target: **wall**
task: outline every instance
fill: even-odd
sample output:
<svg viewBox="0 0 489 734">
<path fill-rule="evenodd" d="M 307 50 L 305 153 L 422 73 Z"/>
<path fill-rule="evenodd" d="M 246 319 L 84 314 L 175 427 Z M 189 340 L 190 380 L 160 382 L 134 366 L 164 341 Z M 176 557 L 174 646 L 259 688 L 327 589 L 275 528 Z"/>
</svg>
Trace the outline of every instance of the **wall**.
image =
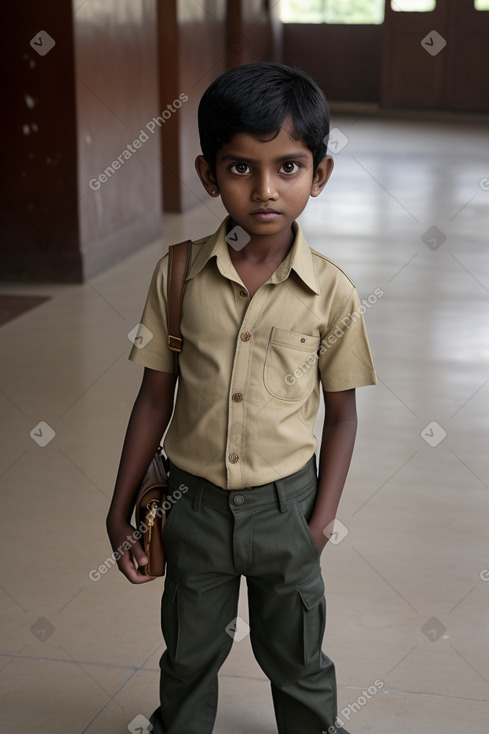
<svg viewBox="0 0 489 734">
<path fill-rule="evenodd" d="M 383 108 L 426 109 L 480 112 L 489 112 L 489 11 L 479 12 L 474 9 L 474 0 L 438 0 L 432 12 L 396 12 L 387 1 L 384 25 L 283 24 L 283 61 L 288 64 L 296 64 L 310 72 L 332 101 L 372 103 Z M 437 34 L 435 47 L 432 33 Z"/>
<path fill-rule="evenodd" d="M 3 142 L 0 175 L 2 190 L 0 209 L 0 277 L 4 280 L 34 280 L 79 281 L 82 276 L 82 263 L 79 246 L 77 202 L 75 116 L 73 41 L 70 3 L 65 0 L 53 0 L 47 6 L 33 0 L 26 0 L 21 3 L 0 3 L 0 23 L 5 35 L 0 51 Z"/>
<path fill-rule="evenodd" d="M 280 52 L 280 27 L 277 4 L 268 0 L 252 0 L 245 2 L 238 0 L 159 0 L 160 93 L 163 107 L 182 94 L 189 99 L 162 125 L 163 173 L 163 204 L 165 211 L 184 211 L 208 199 L 194 170 L 194 159 L 200 153 L 197 119 L 198 104 L 203 93 L 212 81 L 227 69 L 250 61 L 275 60 Z"/>
<path fill-rule="evenodd" d="M 383 107 L 390 108 L 461 110 L 475 112 L 489 112 L 489 106 L 489 11 L 475 11 L 474 0 L 438 0 L 435 7 L 430 13 L 396 12 L 387 5 L 384 27 L 383 64 L 381 103 Z"/>
<path fill-rule="evenodd" d="M 130 155 L 127 147 L 159 110 L 156 53 L 156 5 L 154 0 L 87 0 L 83 3 L 60 0 L 43 3 L 32 0 L 0 5 L 0 20 L 8 38 L 0 46 L 2 70 L 8 70 L 2 81 L 4 148 L 1 177 L 3 188 L 0 224 L 0 268 L 2 280 L 23 280 L 81 282 L 158 236 L 161 228 L 160 145 L 159 130 Z M 125 150 L 127 157 L 103 184 L 98 177 Z"/>
<path fill-rule="evenodd" d="M 382 54 L 382 25 L 339 25 L 283 24 L 283 62 L 287 64 L 296 64 L 312 75 L 315 80 L 321 87 L 330 101 L 377 102 L 380 98 L 380 89 Z"/>
<path fill-rule="evenodd" d="M 161 234 L 160 129 L 152 119 L 161 113 L 158 92 L 156 4 L 154 0 L 85 0 L 74 15 L 75 45 L 80 243 L 86 278 L 127 255 Z"/>
<path fill-rule="evenodd" d="M 253 61 L 265 61 L 281 60 L 282 24 L 280 20 L 280 4 L 272 0 L 252 0 L 235 3 L 229 0 L 228 5 L 228 11 L 231 16 L 235 7 L 240 6 L 240 22 L 238 26 L 238 34 L 241 33 L 239 44 L 240 55 L 235 57 L 234 63 L 228 63 L 228 68 Z M 236 39 L 235 35 L 232 40 Z"/>
<path fill-rule="evenodd" d="M 194 159 L 200 152 L 197 123 L 197 106 L 204 90 L 222 71 L 249 61 L 280 58 L 281 29 L 275 0 L 122 0 L 55 0 L 42 4 L 34 0 L 0 4 L 2 27 L 8 29 L 7 41 L 0 45 L 4 75 L 1 91 L 4 104 L 4 148 L 2 177 L 3 193 L 0 209 L 0 268 L 2 280 L 83 282 L 160 235 L 163 203 L 168 211 L 184 211 L 206 199 L 194 170 Z"/>
<path fill-rule="evenodd" d="M 166 0 L 158 3 L 158 16 L 160 59 L 160 96 L 163 109 L 182 95 L 181 99 L 187 98 L 177 112 L 162 125 L 162 144 L 163 204 L 166 211 L 183 211 L 205 200 L 206 196 L 195 172 L 194 161 L 200 150 L 198 140 L 197 109 L 200 98 L 207 87 L 218 75 L 225 71 L 225 30 L 226 8 L 225 0 Z"/>
</svg>

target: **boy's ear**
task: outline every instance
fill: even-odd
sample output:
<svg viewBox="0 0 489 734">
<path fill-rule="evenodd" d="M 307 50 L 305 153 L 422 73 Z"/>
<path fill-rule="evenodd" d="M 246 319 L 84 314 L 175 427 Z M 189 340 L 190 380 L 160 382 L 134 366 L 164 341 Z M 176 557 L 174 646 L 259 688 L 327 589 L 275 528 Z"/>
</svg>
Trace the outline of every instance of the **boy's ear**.
<svg viewBox="0 0 489 734">
<path fill-rule="evenodd" d="M 321 191 L 322 191 L 329 179 L 333 170 L 334 162 L 331 154 L 322 159 L 317 168 L 312 183 L 310 195 L 313 197 L 317 197 Z"/>
<path fill-rule="evenodd" d="M 203 155 L 199 155 L 195 161 L 195 167 L 198 175 L 204 187 L 209 195 L 215 197 L 219 195 L 219 189 L 215 177 L 209 164 L 206 160 Z"/>
</svg>

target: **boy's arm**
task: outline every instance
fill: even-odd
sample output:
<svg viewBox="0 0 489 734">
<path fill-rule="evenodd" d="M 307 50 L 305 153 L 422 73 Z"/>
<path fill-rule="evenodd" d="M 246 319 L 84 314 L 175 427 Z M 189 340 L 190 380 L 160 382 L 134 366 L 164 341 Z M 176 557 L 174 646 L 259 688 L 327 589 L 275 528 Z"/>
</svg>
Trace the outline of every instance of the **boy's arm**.
<svg viewBox="0 0 489 734">
<path fill-rule="evenodd" d="M 123 550 L 122 546 L 128 536 L 132 536 L 134 529 L 130 523 L 136 492 L 170 420 L 172 412 L 176 379 L 175 375 L 145 368 L 142 384 L 134 404 L 127 429 L 113 496 L 106 523 L 109 537 L 113 550 L 123 554 L 118 562 L 119 570 L 133 583 L 142 583 L 153 579 L 137 571 L 132 555 L 139 566 L 147 565 L 148 559 L 139 541 L 135 541 L 130 552 Z"/>
<path fill-rule="evenodd" d="M 349 468 L 356 436 L 357 422 L 355 388 L 346 391 L 336 392 L 324 392 L 325 408 L 325 417 L 320 454 L 319 465 L 318 493 L 313 513 L 309 525 L 320 551 L 322 551 L 328 540 L 323 531 L 335 518 L 338 506 Z"/>
</svg>

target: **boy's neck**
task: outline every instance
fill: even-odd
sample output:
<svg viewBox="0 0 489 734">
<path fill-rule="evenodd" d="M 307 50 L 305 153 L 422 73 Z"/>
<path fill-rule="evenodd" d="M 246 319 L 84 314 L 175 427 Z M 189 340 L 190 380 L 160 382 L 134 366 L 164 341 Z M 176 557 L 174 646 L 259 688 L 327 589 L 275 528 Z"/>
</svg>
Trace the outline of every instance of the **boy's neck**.
<svg viewBox="0 0 489 734">
<path fill-rule="evenodd" d="M 283 261 L 287 255 L 294 241 L 296 235 L 291 224 L 291 226 L 274 235 L 252 235 L 250 240 L 245 247 L 240 250 L 236 250 L 229 245 L 230 256 L 232 261 L 247 261 L 251 263 L 259 264 L 271 262 L 275 262 L 277 265 Z M 228 233 L 235 225 L 235 223 L 231 219 L 228 229 Z"/>
</svg>

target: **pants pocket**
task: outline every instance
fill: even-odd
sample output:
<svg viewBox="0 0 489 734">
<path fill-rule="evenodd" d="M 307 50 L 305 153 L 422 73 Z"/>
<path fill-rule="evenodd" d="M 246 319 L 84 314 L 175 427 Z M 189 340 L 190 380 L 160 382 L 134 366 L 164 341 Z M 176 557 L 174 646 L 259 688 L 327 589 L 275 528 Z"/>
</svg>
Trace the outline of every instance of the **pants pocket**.
<svg viewBox="0 0 489 734">
<path fill-rule="evenodd" d="M 309 492 L 305 493 L 294 500 L 294 510 L 305 537 L 312 551 L 314 559 L 319 559 L 321 554 L 308 523 L 313 511 L 317 494 L 317 486 Z"/>
<path fill-rule="evenodd" d="M 162 600 L 162 630 L 168 653 L 175 661 L 178 653 L 179 630 L 178 611 L 178 590 L 179 584 L 169 576 L 166 576 L 165 585 Z"/>
<path fill-rule="evenodd" d="M 309 664 L 314 657 L 320 652 L 325 629 L 326 619 L 326 603 L 324 593 L 324 582 L 320 572 L 315 577 L 299 585 L 298 590 L 302 605 L 303 625 L 303 643 L 304 665 Z"/>
<path fill-rule="evenodd" d="M 165 521 L 163 527 L 163 538 L 165 542 L 167 539 L 166 535 L 169 535 L 170 530 L 175 521 L 177 515 L 184 505 L 185 500 L 180 491 L 176 490 L 176 492 L 169 492 L 164 504 L 165 512 Z"/>
</svg>

